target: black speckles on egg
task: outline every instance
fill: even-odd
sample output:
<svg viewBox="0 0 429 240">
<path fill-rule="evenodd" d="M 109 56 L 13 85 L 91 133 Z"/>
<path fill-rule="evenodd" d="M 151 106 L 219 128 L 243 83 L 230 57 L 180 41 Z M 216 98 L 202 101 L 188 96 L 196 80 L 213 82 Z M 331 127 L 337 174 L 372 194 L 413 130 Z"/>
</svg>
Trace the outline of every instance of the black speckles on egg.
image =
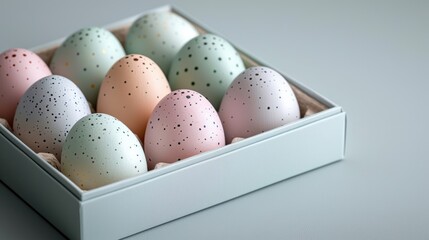
<svg viewBox="0 0 429 240">
<path fill-rule="evenodd" d="M 64 144 L 64 149 L 62 153 L 62 169 L 63 173 L 79 186 L 84 189 L 88 190 L 130 177 L 138 175 L 147 171 L 146 159 L 141 145 L 133 133 L 122 123 L 117 119 L 109 115 L 96 113 L 86 116 L 76 123 L 71 130 Z"/>
<path fill-rule="evenodd" d="M 244 70 L 244 65 L 242 59 L 233 47 L 226 41 L 220 37 L 210 34 L 204 34 L 196 37 L 189 41 L 178 53 L 172 63 L 169 74 L 169 79 L 172 90 L 179 89 L 191 89 L 199 92 L 205 96 L 217 110 L 226 90 L 235 77 Z"/>
<path fill-rule="evenodd" d="M 269 130 L 297 120 L 300 118 L 299 106 L 294 93 L 286 80 L 278 72 L 266 67 L 252 67 L 247 69 L 235 79 L 228 89 L 222 101 L 219 111 L 219 115 L 225 130 L 226 139 L 229 144 L 234 137 L 249 137 Z"/>
<path fill-rule="evenodd" d="M 51 61 L 50 66 L 53 73 L 67 77 L 78 85 L 88 100 L 94 105 L 96 104 L 98 90 L 101 82 L 109 69 L 117 60 L 125 55 L 125 51 L 117 38 L 110 32 L 101 28 L 92 27 L 82 29 L 69 36 L 55 52 Z"/>
<path fill-rule="evenodd" d="M 21 99 L 18 105 L 14 120 L 14 131 L 19 138 L 32 149 L 36 152 L 49 152 L 55 155 L 59 160 L 61 152 L 61 148 L 67 134 L 73 125 L 80 119 L 90 113 L 90 108 L 84 96 L 77 86 L 67 79 L 61 76 L 51 75 L 38 81 L 28 89 Z"/>
<path fill-rule="evenodd" d="M 192 156 L 199 153 L 218 148 L 225 144 L 225 139 L 221 122 L 216 111 L 207 99 L 203 96 L 195 91 L 185 89 L 181 89 L 173 92 L 164 97 L 158 104 L 152 114 L 147 126 L 144 144 L 147 157 L 153 160 L 148 163 L 150 168 L 154 167 L 156 163 L 161 162 L 169 163 Z"/>
</svg>

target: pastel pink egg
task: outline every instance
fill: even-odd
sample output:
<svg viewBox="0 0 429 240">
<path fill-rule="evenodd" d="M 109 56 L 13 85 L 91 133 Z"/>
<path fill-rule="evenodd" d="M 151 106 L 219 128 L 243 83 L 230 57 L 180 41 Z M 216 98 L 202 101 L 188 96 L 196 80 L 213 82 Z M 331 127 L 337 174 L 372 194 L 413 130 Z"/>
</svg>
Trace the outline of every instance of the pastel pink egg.
<svg viewBox="0 0 429 240">
<path fill-rule="evenodd" d="M 229 87 L 221 102 L 219 113 L 225 132 L 227 143 L 231 143 L 235 137 L 245 138 L 259 134 L 295 121 L 300 118 L 300 111 L 297 99 L 292 89 L 286 79 L 279 73 L 274 70 L 267 67 L 260 66 L 258 67 L 250 67 L 236 77 Z"/>
<path fill-rule="evenodd" d="M 197 92 L 185 89 L 179 89 L 165 96 L 156 106 L 149 120 L 146 130 L 144 144 L 144 148 L 149 168 L 153 169 L 158 162 L 171 163 L 182 160 L 200 153 L 216 149 L 225 145 L 225 138 L 222 124 L 216 110 L 204 96 Z"/>
<path fill-rule="evenodd" d="M 20 98 L 33 83 L 42 78 L 52 74 L 45 62 L 36 54 L 26 49 L 14 48 L 15 49 L 10 49 L 0 54 L 0 117 L 5 119 L 12 125 L 15 112 Z"/>
</svg>

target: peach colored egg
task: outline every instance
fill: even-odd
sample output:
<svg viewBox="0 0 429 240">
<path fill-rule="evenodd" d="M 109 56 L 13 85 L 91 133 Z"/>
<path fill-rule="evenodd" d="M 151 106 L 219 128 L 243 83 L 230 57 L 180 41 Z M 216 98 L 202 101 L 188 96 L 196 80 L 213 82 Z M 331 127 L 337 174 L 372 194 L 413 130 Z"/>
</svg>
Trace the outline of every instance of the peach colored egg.
<svg viewBox="0 0 429 240">
<path fill-rule="evenodd" d="M 43 60 L 36 54 L 26 49 L 14 48 L 15 49 L 10 49 L 0 54 L 0 117 L 6 119 L 12 125 L 14 115 L 20 98 L 31 85 L 38 80 L 46 76 L 51 75 L 51 71 Z"/>
<path fill-rule="evenodd" d="M 225 139 L 223 127 L 220 119 L 215 109 L 207 99 L 199 93 L 191 90 L 181 89 L 172 92 L 161 100 L 155 108 L 150 118 L 147 126 L 144 144 L 144 148 L 149 168 L 152 169 L 158 162 L 170 163 L 185 159 L 194 155 L 221 147 L 225 145 Z"/>
<path fill-rule="evenodd" d="M 110 114 L 124 123 L 133 133 L 137 134 L 140 139 L 143 140 L 147 122 L 153 110 L 159 101 L 166 95 L 171 92 L 167 79 L 158 65 L 149 58 L 142 55 L 132 54 L 124 57 L 117 61 L 108 72 L 100 87 L 97 106 L 97 112 Z"/>
</svg>

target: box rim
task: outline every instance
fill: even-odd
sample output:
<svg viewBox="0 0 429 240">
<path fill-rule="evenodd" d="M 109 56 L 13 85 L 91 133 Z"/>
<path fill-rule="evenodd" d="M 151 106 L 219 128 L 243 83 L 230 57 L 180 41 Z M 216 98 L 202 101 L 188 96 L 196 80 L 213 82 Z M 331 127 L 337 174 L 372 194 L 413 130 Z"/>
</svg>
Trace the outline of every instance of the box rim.
<svg viewBox="0 0 429 240">
<path fill-rule="evenodd" d="M 343 112 L 341 107 L 335 107 L 302 119 L 306 121 L 300 121 L 285 125 L 251 137 L 247 138 L 235 143 L 227 145 L 221 148 L 209 151 L 195 155 L 186 159 L 186 161 L 181 161 L 173 163 L 165 167 L 159 169 L 153 170 L 141 175 L 126 179 L 88 191 L 83 193 L 80 199 L 86 201 L 102 197 L 116 191 L 134 187 L 135 185 L 144 184 L 151 181 L 155 181 L 159 177 L 166 175 L 184 168 L 210 160 L 211 158 L 221 156 L 240 149 L 245 148 L 257 143 L 279 135 L 285 133 L 296 130 L 300 128 L 305 127 L 309 124 L 325 119 Z"/>
<path fill-rule="evenodd" d="M 173 11 L 173 9 L 172 5 L 162 5 L 164 6 L 156 7 L 157 8 L 147 10 L 135 15 L 124 18 L 121 19 L 112 23 L 106 24 L 99 27 L 106 29 L 110 31 L 117 29 L 120 26 L 134 21 L 145 14 L 153 12 L 169 11 Z M 28 49 L 34 52 L 42 52 L 55 46 L 60 46 L 68 36 L 64 36 L 46 43 L 40 44 L 30 48 Z M 75 29 L 76 32 L 80 29 Z"/>
</svg>

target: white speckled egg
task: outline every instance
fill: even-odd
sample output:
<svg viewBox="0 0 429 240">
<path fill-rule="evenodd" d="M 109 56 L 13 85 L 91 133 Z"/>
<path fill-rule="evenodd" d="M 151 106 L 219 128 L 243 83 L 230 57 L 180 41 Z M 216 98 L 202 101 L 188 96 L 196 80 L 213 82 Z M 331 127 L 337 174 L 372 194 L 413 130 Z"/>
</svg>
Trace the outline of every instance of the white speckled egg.
<svg viewBox="0 0 429 240">
<path fill-rule="evenodd" d="M 149 57 L 157 63 L 167 76 L 172 61 L 174 57 L 184 44 L 194 37 L 198 35 L 198 33 L 194 26 L 182 17 L 172 12 L 153 12 L 147 14 L 136 20 L 130 28 L 126 38 L 125 49 L 128 54 L 141 54 Z"/>
<path fill-rule="evenodd" d="M 212 34 L 204 34 L 194 38 L 184 45 L 173 61 L 169 73 L 169 80 L 172 90 L 181 89 L 190 89 L 199 92 L 207 98 L 216 109 L 218 109 L 223 96 L 231 83 L 238 74 L 242 72 L 245 68 L 242 60 L 238 53 L 227 41 L 220 37 Z"/>
<path fill-rule="evenodd" d="M 300 119 L 300 113 L 298 103 L 294 93 L 286 80 L 278 72 L 266 67 L 252 67 L 247 69 L 235 79 L 228 89 L 222 101 L 219 112 L 225 132 L 227 142 L 230 143 L 234 137 L 239 137 L 246 138 L 269 130 Z"/>
<path fill-rule="evenodd" d="M 52 75 L 43 78 L 32 85 L 24 94 L 20 100 L 15 114 L 13 128 L 15 135 L 36 152 L 48 152 L 53 154 L 59 159 L 63 143 L 69 131 L 76 122 L 83 117 L 91 113 L 88 103 L 83 94 L 75 84 L 66 78 L 61 76 Z"/>
<path fill-rule="evenodd" d="M 87 116 L 78 121 L 70 131 L 63 146 L 61 168 L 63 173 L 82 189 L 88 190 L 141 174 L 147 172 L 147 165 L 143 149 L 137 137 L 121 122 L 115 118 L 109 115 L 96 113 Z"/>
<path fill-rule="evenodd" d="M 82 91 L 89 102 L 95 106 L 96 104 L 99 87 L 107 72 L 116 61 L 125 55 L 125 51 L 117 38 L 110 32 L 104 29 L 95 27 L 81 29 L 69 36 L 55 52 L 51 61 L 50 66 L 53 73 L 67 77 L 75 83 Z"/>
<path fill-rule="evenodd" d="M 149 120 L 146 130 L 144 147 L 149 167 L 151 170 L 158 162 L 170 163 L 175 162 L 194 155 L 221 147 L 225 145 L 225 138 L 222 125 L 218 115 L 214 108 L 206 98 L 197 92 L 190 90 L 183 89 L 174 91 L 169 94 L 162 99 L 155 108 Z"/>
<path fill-rule="evenodd" d="M 0 117 L 6 119 L 11 126 L 12 124 L 16 108 L 20 98 L 33 83 L 45 76 L 51 75 L 51 71 L 46 64 L 37 54 L 25 49 L 13 48 L 15 49 L 10 49 L 0 54 Z"/>
<path fill-rule="evenodd" d="M 108 72 L 100 88 L 97 107 L 97 111 L 101 113 L 107 113 L 117 118 L 121 121 L 143 140 L 147 122 L 153 110 L 158 102 L 166 95 L 171 92 L 167 79 L 157 64 L 150 59 L 144 56 L 136 54 L 132 54 L 124 57 L 117 61 Z"/>
</svg>

